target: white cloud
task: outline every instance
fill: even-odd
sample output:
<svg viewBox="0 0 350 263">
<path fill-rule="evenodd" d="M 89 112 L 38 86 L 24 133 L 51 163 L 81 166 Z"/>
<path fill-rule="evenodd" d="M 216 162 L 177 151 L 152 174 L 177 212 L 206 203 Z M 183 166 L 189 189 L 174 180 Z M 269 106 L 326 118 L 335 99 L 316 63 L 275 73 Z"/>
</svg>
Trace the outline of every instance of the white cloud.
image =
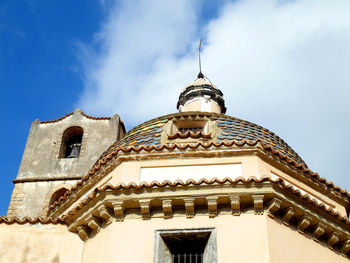
<svg viewBox="0 0 350 263">
<path fill-rule="evenodd" d="M 84 109 L 99 113 L 109 113 L 118 112 L 125 118 L 135 118 L 139 120 L 152 112 L 158 112 L 160 107 L 151 107 L 146 103 L 154 97 L 164 104 L 168 103 L 164 100 L 169 92 L 170 83 L 159 83 L 155 86 L 149 87 L 150 83 L 158 80 L 153 77 L 177 62 L 177 58 L 186 52 L 196 33 L 197 26 L 195 9 L 196 5 L 185 0 L 168 2 L 154 0 L 152 1 L 123 1 L 112 10 L 108 19 L 96 37 L 96 41 L 102 44 L 101 51 L 96 54 L 87 46 L 82 45 L 85 74 L 86 89 L 81 98 L 80 103 Z M 178 92 L 174 89 L 173 96 Z M 170 76 L 165 76 L 167 80 Z"/>
<path fill-rule="evenodd" d="M 207 24 L 199 24 L 201 13 L 200 3 L 188 1 L 155 1 L 124 1 L 113 8 L 95 40 L 103 47 L 97 51 L 86 45 L 82 45 L 85 74 L 85 90 L 80 99 L 79 106 L 93 114 L 120 114 L 129 127 L 150 118 L 176 111 L 176 102 L 181 89 L 194 78 L 198 70 L 196 50 L 200 33 L 204 34 L 203 71 L 223 92 L 227 103 L 228 114 L 254 122 L 270 129 L 287 141 L 316 172 L 348 189 L 350 185 L 347 175 L 347 138 L 350 133 L 349 106 L 350 90 L 350 1 L 332 1 L 308 0 L 301 1 L 254 0 L 223 3 L 217 16 Z"/>
</svg>

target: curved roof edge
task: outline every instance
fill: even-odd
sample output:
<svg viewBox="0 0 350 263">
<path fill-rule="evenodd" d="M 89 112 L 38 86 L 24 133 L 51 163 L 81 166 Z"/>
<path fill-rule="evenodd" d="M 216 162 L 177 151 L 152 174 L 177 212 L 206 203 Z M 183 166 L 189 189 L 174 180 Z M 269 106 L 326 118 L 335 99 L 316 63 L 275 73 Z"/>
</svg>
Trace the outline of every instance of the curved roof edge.
<svg viewBox="0 0 350 263">
<path fill-rule="evenodd" d="M 14 217 L 9 217 L 1 216 L 0 219 L 0 224 L 35 224 L 39 223 L 44 224 L 65 224 L 65 220 L 62 218 L 56 218 L 54 219 L 50 217 L 42 217 L 32 218 L 26 217 L 22 218 Z"/>
<path fill-rule="evenodd" d="M 79 109 L 77 109 L 63 116 L 53 120 L 39 121 L 38 119 L 34 122 L 37 122 L 41 124 L 49 124 L 58 122 L 63 120 L 72 115 L 76 112 L 80 112 L 79 113 L 86 118 L 94 120 L 109 120 L 113 117 L 95 117 L 87 114 L 81 110 Z M 126 132 L 126 130 L 124 122 L 119 118 L 119 122 L 124 132 L 125 134 Z"/>
</svg>

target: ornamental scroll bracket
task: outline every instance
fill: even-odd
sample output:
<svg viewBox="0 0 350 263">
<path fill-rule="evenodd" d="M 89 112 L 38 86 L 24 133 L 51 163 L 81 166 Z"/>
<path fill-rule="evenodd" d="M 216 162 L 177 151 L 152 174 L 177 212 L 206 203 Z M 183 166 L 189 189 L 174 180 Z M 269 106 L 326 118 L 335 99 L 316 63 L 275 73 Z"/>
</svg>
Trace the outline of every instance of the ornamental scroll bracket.
<svg viewBox="0 0 350 263">
<path fill-rule="evenodd" d="M 240 197 L 237 195 L 231 195 L 229 196 L 231 204 L 232 215 L 237 216 L 239 216 L 241 212 L 240 207 Z"/>
<path fill-rule="evenodd" d="M 252 195 L 253 200 L 254 204 L 254 211 L 256 215 L 262 215 L 264 213 L 263 204 L 264 195 Z"/>
<path fill-rule="evenodd" d="M 217 210 L 218 197 L 216 196 L 209 196 L 211 197 L 207 197 L 208 211 L 209 217 L 212 218 L 216 217 L 218 213 Z"/>
<path fill-rule="evenodd" d="M 148 199 L 144 200 L 141 200 L 139 201 L 140 207 L 141 216 L 143 220 L 147 220 L 151 218 L 150 211 L 150 200 Z"/>
<path fill-rule="evenodd" d="M 193 218 L 195 214 L 194 210 L 195 208 L 195 199 L 193 198 L 184 198 L 185 210 L 187 219 L 188 218 Z"/>
<path fill-rule="evenodd" d="M 162 206 L 164 217 L 164 219 L 170 219 L 172 216 L 172 200 L 163 200 L 162 202 Z"/>
<path fill-rule="evenodd" d="M 124 220 L 124 211 L 125 207 L 124 206 L 124 202 L 122 201 L 114 201 L 116 202 L 111 202 L 111 205 L 112 203 L 115 219 L 116 221 L 121 222 Z"/>
</svg>

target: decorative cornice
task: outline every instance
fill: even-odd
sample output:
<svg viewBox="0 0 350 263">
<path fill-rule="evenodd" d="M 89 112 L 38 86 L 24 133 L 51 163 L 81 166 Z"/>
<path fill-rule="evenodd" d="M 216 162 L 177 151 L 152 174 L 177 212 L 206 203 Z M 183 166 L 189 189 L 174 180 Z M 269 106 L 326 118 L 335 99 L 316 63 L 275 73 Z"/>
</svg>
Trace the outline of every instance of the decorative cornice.
<svg viewBox="0 0 350 263">
<path fill-rule="evenodd" d="M 140 184 L 132 183 L 127 185 L 123 184 L 115 185 L 117 186 L 105 185 L 100 188 L 96 188 L 91 194 L 73 209 L 69 211 L 70 215 L 74 214 L 83 207 L 90 201 L 96 198 L 97 195 L 106 191 L 111 190 L 116 190 L 121 191 L 134 189 L 137 190 L 164 187 L 189 186 L 209 185 L 218 184 L 223 184 L 230 183 L 228 184 L 251 183 L 258 183 L 269 182 L 279 186 L 284 189 L 289 191 L 303 200 L 308 203 L 322 210 L 328 214 L 349 225 L 350 225 L 348 218 L 341 215 L 332 208 L 318 203 L 307 195 L 302 194 L 291 186 L 286 184 L 283 179 L 280 178 L 275 180 L 269 177 L 265 177 L 260 179 L 253 177 L 246 179 L 241 177 L 235 178 L 237 179 L 226 178 L 222 180 L 215 178 L 208 180 L 204 178 L 198 181 L 190 179 L 185 182 L 179 180 L 172 182 L 167 180 L 160 183 L 156 181 L 150 183 L 144 182 Z M 254 205 L 256 213 L 259 214 L 260 213 L 262 201 L 260 196 L 254 196 Z M 288 225 L 290 219 L 295 211 L 291 210 L 287 212 L 284 219 L 284 223 Z M 69 191 L 62 197 L 65 198 Z"/>
<path fill-rule="evenodd" d="M 75 186 L 73 186 L 71 191 L 67 192 L 67 197 L 62 197 L 51 206 L 49 211 L 55 208 L 70 195 L 76 192 L 84 186 L 92 177 L 101 172 L 102 168 L 106 167 L 117 156 L 121 153 L 124 154 L 133 152 L 138 153 L 144 151 L 149 152 L 154 151 L 159 152 L 165 150 L 172 150 L 177 149 L 181 150 L 202 148 L 205 149 L 212 147 L 218 148 L 223 147 L 231 147 L 234 145 L 238 147 L 250 146 L 257 147 L 260 145 L 262 149 L 273 154 L 293 168 L 296 169 L 305 176 L 321 186 L 327 187 L 328 189 L 333 190 L 342 195 L 349 203 L 350 199 L 350 195 L 347 191 L 342 189 L 338 186 L 335 186 L 332 182 L 328 182 L 325 178 L 321 178 L 317 173 L 313 173 L 309 168 L 305 168 L 302 164 L 298 164 L 292 159 L 287 156 L 282 154 L 278 151 L 275 151 L 270 145 L 265 145 L 260 139 L 253 141 L 246 140 L 240 141 L 235 141 L 227 142 L 223 141 L 219 143 L 209 142 L 186 143 L 182 144 L 167 144 L 159 146 L 154 146 L 126 147 L 128 148 L 118 147 L 117 149 L 98 161 L 88 173 L 87 175 L 83 177 Z"/>
<path fill-rule="evenodd" d="M 109 191 L 116 191 L 120 192 L 132 190 L 136 190 L 138 191 L 148 189 L 156 189 L 178 187 L 203 186 L 220 185 L 226 185 L 248 184 L 255 183 L 259 184 L 266 183 L 270 183 L 274 186 L 278 186 L 282 189 L 287 190 L 307 203 L 314 206 L 316 208 L 320 209 L 327 214 L 344 223 L 350 226 L 350 221 L 345 217 L 336 212 L 331 208 L 327 208 L 323 205 L 316 202 L 309 197 L 302 195 L 299 191 L 287 186 L 283 180 L 281 179 L 274 180 L 268 177 L 266 177 L 259 179 L 252 177 L 247 179 L 240 177 L 235 179 L 227 178 L 220 180 L 214 177 L 212 180 L 202 179 L 197 181 L 190 179 L 185 182 L 178 180 L 174 182 L 166 181 L 161 183 L 157 182 L 137 184 L 133 183 L 126 185 L 122 184 L 114 186 L 110 185 L 106 185 L 100 188 L 96 188 L 87 198 L 83 200 L 74 208 L 67 213 L 68 217 L 75 215 L 80 210 L 86 206 L 99 195 Z M 264 200 L 262 195 L 256 194 L 251 197 L 253 198 L 255 211 L 259 214 L 261 211 L 261 207 Z M 293 208 L 288 208 L 283 218 L 287 224 L 296 212 Z M 145 200 L 140 200 L 140 205 L 143 206 L 145 218 L 147 217 L 150 204 L 150 199 Z M 189 210 L 194 209 L 195 198 L 184 198 L 186 210 L 189 206 Z M 275 206 L 271 206 L 271 212 L 276 211 Z"/>
<path fill-rule="evenodd" d="M 207 215 L 212 218 L 222 215 L 229 215 L 227 208 L 231 207 L 233 215 L 238 215 L 239 206 L 243 203 L 244 213 L 253 211 L 260 216 L 265 214 L 277 221 L 288 222 L 288 226 L 305 235 L 310 237 L 347 257 L 350 250 L 350 222 L 337 217 L 333 217 L 321 206 L 314 206 L 310 208 L 310 203 L 308 199 L 304 199 L 298 191 L 283 187 L 284 182 L 280 179 L 274 181 L 269 178 L 256 179 L 252 177 L 248 179 L 241 178 L 232 183 L 231 179 L 206 181 L 201 180 L 200 184 L 190 180 L 185 183 L 180 181 L 173 183 L 168 182 L 137 185 L 136 184 L 112 186 L 107 186 L 97 189 L 75 209 L 69 212 L 68 216 L 64 218 L 69 226 L 69 230 L 76 233 L 85 241 L 96 234 L 111 221 L 119 221 L 121 208 L 124 215 L 129 208 L 133 212 L 135 220 L 135 212 L 139 214 L 139 218 L 150 220 L 155 217 L 173 220 L 174 216 L 173 205 L 177 202 L 176 217 L 183 216 L 185 211 L 186 217 L 203 216 L 205 207 L 203 201 L 206 201 Z M 159 209 L 163 210 L 163 216 L 158 213 Z M 139 203 L 139 208 L 135 207 L 136 201 Z M 198 208 L 199 213 L 195 214 Z M 211 194 L 207 196 L 209 190 Z M 116 216 L 115 211 L 119 211 Z"/>
</svg>

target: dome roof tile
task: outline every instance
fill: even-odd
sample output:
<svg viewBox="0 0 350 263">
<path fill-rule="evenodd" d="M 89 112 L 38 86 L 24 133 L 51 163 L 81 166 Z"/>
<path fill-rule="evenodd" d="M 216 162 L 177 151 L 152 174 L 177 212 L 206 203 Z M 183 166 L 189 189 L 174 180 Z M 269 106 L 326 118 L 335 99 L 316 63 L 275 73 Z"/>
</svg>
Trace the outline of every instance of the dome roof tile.
<svg viewBox="0 0 350 263">
<path fill-rule="evenodd" d="M 278 151 L 286 155 L 297 163 L 303 165 L 306 169 L 307 167 L 306 163 L 301 158 L 288 144 L 275 134 L 267 129 L 253 123 L 233 117 L 222 114 L 197 112 L 182 112 L 168 115 L 153 119 L 137 126 L 131 130 L 120 140 L 116 142 L 104 152 L 100 159 L 101 159 L 120 147 L 126 148 L 131 146 L 135 147 L 157 145 L 162 146 L 161 137 L 164 126 L 167 122 L 175 118 L 201 115 L 216 123 L 217 127 L 216 141 L 213 143 L 219 143 L 223 141 L 229 142 L 234 140 L 239 142 L 242 141 L 254 141 L 259 140 L 265 144 L 271 146 L 273 150 Z"/>
</svg>

